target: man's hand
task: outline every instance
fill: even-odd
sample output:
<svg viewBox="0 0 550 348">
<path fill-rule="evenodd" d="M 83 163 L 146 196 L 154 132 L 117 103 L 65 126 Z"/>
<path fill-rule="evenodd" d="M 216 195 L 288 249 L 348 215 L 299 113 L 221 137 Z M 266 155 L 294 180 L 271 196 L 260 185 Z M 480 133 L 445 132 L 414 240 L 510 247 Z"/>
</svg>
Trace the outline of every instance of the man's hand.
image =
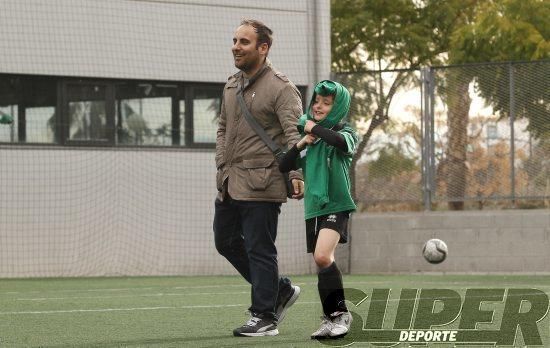
<svg viewBox="0 0 550 348">
<path fill-rule="evenodd" d="M 315 135 L 311 134 L 307 134 L 297 143 L 297 147 L 299 151 L 303 150 L 307 145 L 310 145 L 314 143 L 317 138 Z"/>
<path fill-rule="evenodd" d="M 294 193 L 292 196 L 293 199 L 297 199 L 299 200 L 303 198 L 304 194 L 305 187 L 304 186 L 304 181 L 297 179 L 292 179 L 292 182 L 291 180 L 294 189 Z"/>
</svg>

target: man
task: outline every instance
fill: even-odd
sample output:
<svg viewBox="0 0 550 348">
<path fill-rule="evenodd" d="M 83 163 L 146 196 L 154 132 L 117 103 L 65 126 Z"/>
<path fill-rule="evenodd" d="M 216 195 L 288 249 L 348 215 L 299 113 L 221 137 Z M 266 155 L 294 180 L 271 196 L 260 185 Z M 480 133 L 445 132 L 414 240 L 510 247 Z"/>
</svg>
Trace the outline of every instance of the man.
<svg viewBox="0 0 550 348">
<path fill-rule="evenodd" d="M 237 92 L 242 92 L 245 103 L 250 112 L 267 133 L 276 143 L 285 148 L 291 147 L 300 139 L 296 125 L 302 111 L 301 97 L 296 87 L 286 76 L 274 70 L 267 56 L 272 43 L 272 31 L 261 22 L 254 20 L 243 20 L 234 35 L 232 49 L 235 65 L 240 71 L 230 77 L 225 85 L 217 134 L 216 155 L 218 196 L 215 203 L 214 232 L 216 248 L 251 285 L 252 304 L 250 308 L 251 320 L 233 331 L 235 336 L 272 336 L 278 334 L 277 325 L 281 323 L 286 311 L 296 300 L 300 292 L 300 287 L 291 285 L 289 278 L 279 278 L 275 241 L 281 204 L 287 200 L 286 183 L 272 152 L 247 122 L 237 99 Z M 294 190 L 292 198 L 299 199 L 303 197 L 304 188 L 303 179 L 300 172 L 290 172 L 290 177 Z"/>
</svg>

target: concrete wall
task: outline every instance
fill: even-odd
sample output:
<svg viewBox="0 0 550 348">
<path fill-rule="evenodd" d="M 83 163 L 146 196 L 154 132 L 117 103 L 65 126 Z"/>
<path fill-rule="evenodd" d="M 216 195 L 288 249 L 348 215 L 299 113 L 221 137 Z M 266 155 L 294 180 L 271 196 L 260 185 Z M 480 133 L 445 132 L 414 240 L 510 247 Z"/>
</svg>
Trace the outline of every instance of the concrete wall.
<svg viewBox="0 0 550 348">
<path fill-rule="evenodd" d="M 506 211 L 489 211 L 402 213 L 355 214 L 353 218 L 351 253 L 351 273 L 357 274 L 370 273 L 407 273 L 426 272 L 449 273 L 528 273 L 550 273 L 550 210 L 508 210 Z M 424 242 L 431 238 L 439 238 L 447 243 L 449 250 L 448 258 L 440 265 L 433 265 L 426 262 L 420 253 Z"/>
<path fill-rule="evenodd" d="M 252 0 L 213 0 L 203 1 L 181 0 L 23 0 L 1 0 L 0 5 L 0 53 L 0 73 L 41 74 L 71 76 L 167 80 L 223 83 L 235 71 L 230 50 L 234 31 L 243 18 L 255 18 L 263 21 L 274 30 L 274 43 L 269 56 L 276 67 L 285 73 L 298 85 L 311 85 L 320 77 L 328 77 L 330 72 L 330 0 L 280 0 L 275 2 Z"/>
<path fill-rule="evenodd" d="M 210 150 L 161 149 L 108 149 L 0 146 L 0 277 L 34 277 L 142 275 L 229 275 L 237 273 L 214 249 L 212 227 L 215 180 L 214 152 Z M 344 272 L 359 273 L 412 273 L 421 272 L 466 273 L 550 273 L 550 211 L 546 210 L 512 211 L 354 214 L 351 223 L 351 245 L 341 245 L 337 252 L 337 262 Z M 277 242 L 281 274 L 311 274 L 317 272 L 310 256 L 306 253 L 302 202 L 292 201 L 282 206 Z M 428 238 L 442 238 L 449 246 L 449 258 L 440 265 L 429 265 L 421 256 L 422 245 Z"/>
<path fill-rule="evenodd" d="M 237 274 L 227 261 L 218 254 L 214 247 L 212 227 L 214 202 L 216 196 L 214 151 L 122 149 L 20 148 L 0 147 L 0 277 L 36 277 L 142 275 L 214 275 Z M 293 201 L 283 206 L 277 240 L 281 272 L 296 274 L 312 273 L 315 269 L 311 262 L 311 256 L 306 254 L 302 202 Z"/>
</svg>

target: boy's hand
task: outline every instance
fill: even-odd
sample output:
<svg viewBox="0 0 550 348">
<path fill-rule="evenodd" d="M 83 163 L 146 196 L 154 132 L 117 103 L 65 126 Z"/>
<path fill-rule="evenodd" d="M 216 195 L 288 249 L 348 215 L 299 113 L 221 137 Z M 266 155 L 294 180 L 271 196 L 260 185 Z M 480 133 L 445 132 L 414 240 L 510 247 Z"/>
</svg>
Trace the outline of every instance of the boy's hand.
<svg viewBox="0 0 550 348">
<path fill-rule="evenodd" d="M 317 125 L 314 121 L 310 120 L 307 120 L 305 124 L 304 129 L 305 133 L 311 133 L 312 128 L 316 125 Z"/>
</svg>

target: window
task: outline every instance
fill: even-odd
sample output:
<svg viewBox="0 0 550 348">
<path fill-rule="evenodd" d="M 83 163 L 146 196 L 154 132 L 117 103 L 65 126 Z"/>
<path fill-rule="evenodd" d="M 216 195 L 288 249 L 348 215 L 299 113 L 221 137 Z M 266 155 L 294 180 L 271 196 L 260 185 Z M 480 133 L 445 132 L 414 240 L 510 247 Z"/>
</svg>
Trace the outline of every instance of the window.
<svg viewBox="0 0 550 348">
<path fill-rule="evenodd" d="M 178 85 L 174 85 L 145 83 L 128 83 L 117 86 L 116 90 L 117 128 L 117 144 L 126 145 L 143 145 L 164 146 L 179 145 L 172 137 L 174 127 L 173 124 L 173 105 L 178 93 Z"/>
<path fill-rule="evenodd" d="M 17 142 L 18 140 L 17 132 L 18 126 L 18 122 L 17 118 L 18 112 L 18 106 L 13 104 L 5 103 L 9 105 L 0 105 L 0 117 L 6 116 L 12 119 L 12 124 L 0 124 L 0 142 Z"/>
<path fill-rule="evenodd" d="M 195 143 L 205 144 L 208 143 L 214 144 L 216 140 L 217 123 L 221 104 L 221 94 L 219 89 L 215 88 L 199 87 L 194 88 L 193 99 L 193 139 Z"/>
<path fill-rule="evenodd" d="M 4 124 L 0 125 L 0 142 L 13 143 L 56 143 L 56 128 L 55 115 L 57 100 L 57 82 L 55 78 L 8 75 L 0 75 L 0 116 L 5 115 L 9 115 L 13 120 L 12 124 Z"/>
<path fill-rule="evenodd" d="M 217 125 L 224 83 L 215 84 L 166 81 L 155 81 L 38 76 L 7 74 L 0 74 L 0 117 L 7 115 L 13 119 L 12 124 L 0 124 L 0 143 L 33 144 L 51 144 L 77 146 L 126 146 L 211 148 L 215 146 Z M 305 87 L 299 87 L 300 91 L 305 95 Z"/>
<path fill-rule="evenodd" d="M 75 83 L 66 83 L 65 94 L 66 92 L 66 103 L 64 103 L 65 119 L 64 125 L 66 126 L 65 133 L 67 143 L 82 143 L 89 142 L 90 144 L 105 143 L 109 143 L 113 129 L 112 125 L 112 115 L 110 115 L 108 104 L 108 85 L 104 84 L 83 82 Z"/>
<path fill-rule="evenodd" d="M 25 109 L 26 123 L 26 142 L 31 143 L 55 143 L 55 107 L 51 106 L 49 107 L 30 107 Z"/>
<path fill-rule="evenodd" d="M 161 146 L 214 147 L 218 113 L 223 85 L 197 85 L 168 82 L 132 81 L 100 81 L 96 82 L 86 79 L 62 81 L 63 115 L 55 121 L 60 124 L 61 133 L 65 135 L 62 144 L 77 145 L 147 146 Z"/>
</svg>

